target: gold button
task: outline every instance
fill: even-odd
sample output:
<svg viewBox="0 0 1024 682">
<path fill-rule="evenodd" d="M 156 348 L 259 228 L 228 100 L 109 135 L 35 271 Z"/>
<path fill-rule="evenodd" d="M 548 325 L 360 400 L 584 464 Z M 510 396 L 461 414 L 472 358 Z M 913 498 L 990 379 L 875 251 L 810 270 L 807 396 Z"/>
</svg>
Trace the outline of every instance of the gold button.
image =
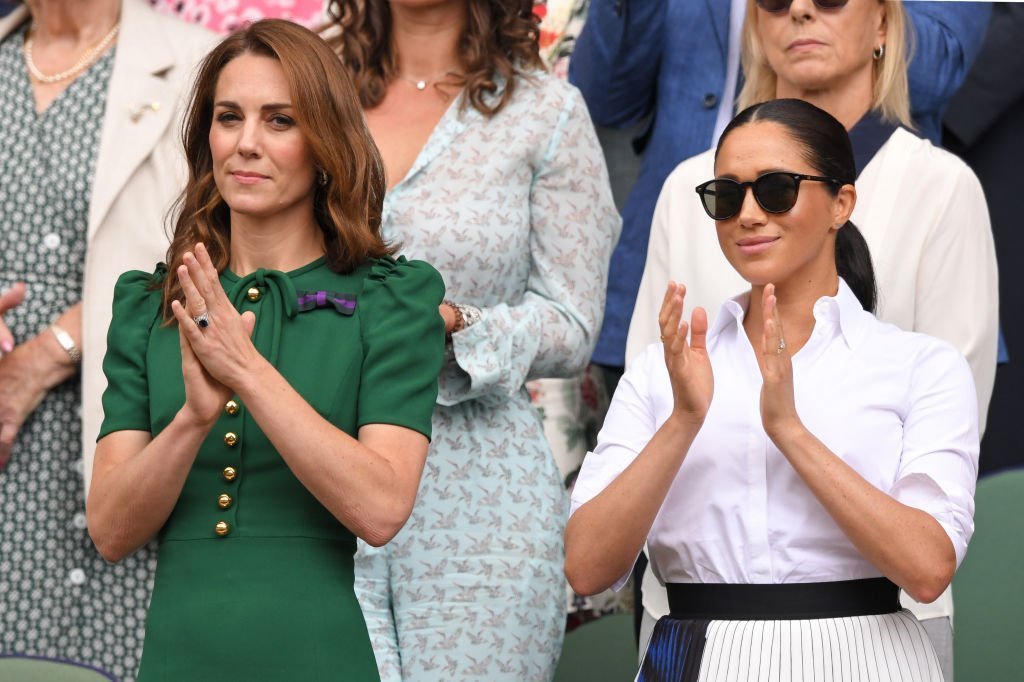
<svg viewBox="0 0 1024 682">
<path fill-rule="evenodd" d="M 256 302 L 260 299 L 261 295 L 260 290 L 256 287 L 250 287 L 247 291 L 247 297 L 249 301 Z"/>
<path fill-rule="evenodd" d="M 233 501 L 230 495 L 223 493 L 218 496 L 218 506 L 223 509 L 227 509 L 231 506 Z"/>
<path fill-rule="evenodd" d="M 230 527 L 228 523 L 224 521 L 218 521 L 215 526 L 215 531 L 217 535 L 222 537 L 227 535 L 230 531 Z"/>
<path fill-rule="evenodd" d="M 234 467 L 228 466 L 224 468 L 222 473 L 225 480 L 229 481 L 233 481 L 237 476 L 237 471 Z"/>
<path fill-rule="evenodd" d="M 224 437 L 224 443 L 230 447 L 235 446 L 238 441 L 237 435 L 233 432 L 227 432 Z"/>
<path fill-rule="evenodd" d="M 234 415 L 238 413 L 239 409 L 239 404 L 233 399 L 228 401 L 225 405 L 225 412 L 230 415 Z"/>
</svg>

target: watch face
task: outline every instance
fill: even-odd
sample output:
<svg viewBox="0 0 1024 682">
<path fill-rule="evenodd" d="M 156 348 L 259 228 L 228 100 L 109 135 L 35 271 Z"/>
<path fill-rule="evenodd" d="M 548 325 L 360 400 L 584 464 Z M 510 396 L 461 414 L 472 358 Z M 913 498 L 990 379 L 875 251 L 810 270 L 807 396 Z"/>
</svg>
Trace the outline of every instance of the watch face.
<svg viewBox="0 0 1024 682">
<path fill-rule="evenodd" d="M 461 306 L 464 322 L 464 326 L 468 327 L 476 323 L 481 317 L 481 313 L 479 309 L 473 306 L 467 305 Z"/>
</svg>

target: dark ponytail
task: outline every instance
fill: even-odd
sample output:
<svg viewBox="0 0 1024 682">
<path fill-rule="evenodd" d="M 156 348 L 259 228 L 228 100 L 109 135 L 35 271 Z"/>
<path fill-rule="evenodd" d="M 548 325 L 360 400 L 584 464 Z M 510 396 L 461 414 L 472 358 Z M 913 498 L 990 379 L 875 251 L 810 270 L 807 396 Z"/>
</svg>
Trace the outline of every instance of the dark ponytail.
<svg viewBox="0 0 1024 682">
<path fill-rule="evenodd" d="M 852 147 L 848 134 L 842 124 L 827 112 L 803 100 L 795 99 L 775 99 L 751 106 L 739 113 L 724 130 L 719 140 L 716 156 L 724 141 L 732 131 L 746 124 L 761 121 L 774 122 L 786 128 L 795 141 L 801 144 L 805 160 L 821 175 L 836 178 L 845 184 L 853 185 L 856 178 L 856 169 Z M 868 244 L 853 223 L 848 221 L 837 233 L 835 251 L 837 272 L 846 282 L 865 310 L 874 313 L 878 294 Z M 840 185 L 826 185 L 834 195 L 840 190 Z"/>
<path fill-rule="evenodd" d="M 862 234 L 852 221 L 848 221 L 837 233 L 835 245 L 835 260 L 838 273 L 848 285 L 866 311 L 875 313 L 877 301 L 877 292 L 873 267 L 868 246 Z"/>
</svg>

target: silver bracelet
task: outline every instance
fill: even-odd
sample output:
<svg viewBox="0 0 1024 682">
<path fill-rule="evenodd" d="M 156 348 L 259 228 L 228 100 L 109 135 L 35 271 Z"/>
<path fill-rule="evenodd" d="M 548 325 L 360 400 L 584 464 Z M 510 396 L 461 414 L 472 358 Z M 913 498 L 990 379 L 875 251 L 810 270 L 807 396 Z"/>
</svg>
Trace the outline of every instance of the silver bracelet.
<svg viewBox="0 0 1024 682">
<path fill-rule="evenodd" d="M 53 334 L 60 345 L 69 356 L 74 364 L 80 364 L 82 357 L 81 351 L 75 343 L 73 338 L 67 331 L 55 324 L 53 324 L 48 328 Z"/>
</svg>

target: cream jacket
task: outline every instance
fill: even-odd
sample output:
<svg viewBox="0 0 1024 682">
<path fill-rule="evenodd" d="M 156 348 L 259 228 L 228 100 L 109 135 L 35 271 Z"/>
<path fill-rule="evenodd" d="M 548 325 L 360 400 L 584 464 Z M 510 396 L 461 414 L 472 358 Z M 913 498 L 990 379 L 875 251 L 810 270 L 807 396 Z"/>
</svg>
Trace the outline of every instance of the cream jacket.
<svg viewBox="0 0 1024 682">
<path fill-rule="evenodd" d="M 215 34 L 153 10 L 142 0 L 123 0 L 121 19 L 89 205 L 83 292 L 82 366 L 83 472 L 86 488 L 90 482 L 95 442 L 102 419 L 101 395 L 107 384 L 101 369 L 110 319 L 114 284 L 120 273 L 134 268 L 149 271 L 164 258 L 169 241 L 165 219 L 184 182 L 185 169 L 180 140 L 180 114 L 192 80 L 195 65 L 216 42 Z M 30 17 L 26 7 L 20 7 L 0 21 L 0 40 L 19 28 Z"/>
</svg>

